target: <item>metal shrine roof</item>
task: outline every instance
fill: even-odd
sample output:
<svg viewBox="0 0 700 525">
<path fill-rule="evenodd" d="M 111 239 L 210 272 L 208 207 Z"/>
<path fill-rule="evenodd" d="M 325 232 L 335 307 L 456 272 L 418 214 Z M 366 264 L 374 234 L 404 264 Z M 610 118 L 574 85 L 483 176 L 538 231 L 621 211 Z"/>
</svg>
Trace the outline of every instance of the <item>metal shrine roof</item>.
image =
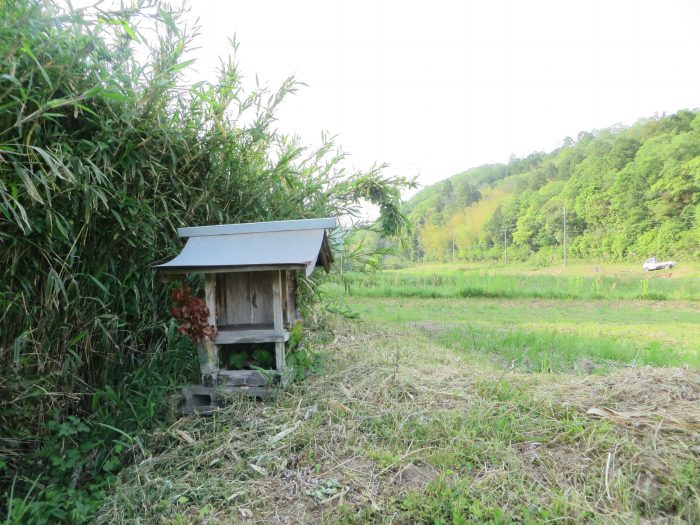
<svg viewBox="0 0 700 525">
<path fill-rule="evenodd" d="M 178 235 L 189 239 L 180 254 L 170 261 L 155 267 L 168 273 L 184 273 L 214 271 L 232 271 L 257 270 L 275 268 L 293 268 L 304 269 L 309 276 L 319 261 L 328 270 L 332 257 L 326 231 L 337 226 L 336 218 L 312 219 L 233 224 L 178 228 Z"/>
</svg>

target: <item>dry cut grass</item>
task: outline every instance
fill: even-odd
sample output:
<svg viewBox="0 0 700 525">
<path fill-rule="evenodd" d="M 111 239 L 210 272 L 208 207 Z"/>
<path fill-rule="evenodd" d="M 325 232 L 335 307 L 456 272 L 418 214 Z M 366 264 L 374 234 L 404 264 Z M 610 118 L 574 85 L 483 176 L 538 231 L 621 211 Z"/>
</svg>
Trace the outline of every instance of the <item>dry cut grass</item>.
<svg viewBox="0 0 700 525">
<path fill-rule="evenodd" d="M 631 368 L 605 376 L 531 374 L 475 367 L 447 349 L 432 343 L 430 333 L 389 331 L 377 326 L 338 324 L 334 327 L 335 339 L 322 348 L 327 363 L 324 372 L 280 393 L 276 401 L 265 403 L 234 399 L 229 408 L 210 418 L 181 418 L 153 438 L 146 457 L 122 474 L 102 510 L 99 520 L 114 523 L 152 522 L 159 523 L 554 523 L 689 523 L 700 519 L 700 373 L 691 370 Z"/>
</svg>

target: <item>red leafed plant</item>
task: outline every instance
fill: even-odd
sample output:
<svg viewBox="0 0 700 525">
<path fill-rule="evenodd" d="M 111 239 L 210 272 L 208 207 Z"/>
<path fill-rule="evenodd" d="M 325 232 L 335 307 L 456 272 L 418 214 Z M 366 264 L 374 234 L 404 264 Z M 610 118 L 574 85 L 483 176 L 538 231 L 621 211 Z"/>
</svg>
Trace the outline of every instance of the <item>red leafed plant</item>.
<svg viewBox="0 0 700 525">
<path fill-rule="evenodd" d="M 195 343 L 200 341 L 206 337 L 212 340 L 216 337 L 217 331 L 215 327 L 208 324 L 209 310 L 204 300 L 198 297 L 191 296 L 191 289 L 188 287 L 174 288 L 171 292 L 171 299 L 174 304 L 170 311 L 180 324 L 178 328 L 178 332 L 183 335 L 190 337 Z"/>
</svg>

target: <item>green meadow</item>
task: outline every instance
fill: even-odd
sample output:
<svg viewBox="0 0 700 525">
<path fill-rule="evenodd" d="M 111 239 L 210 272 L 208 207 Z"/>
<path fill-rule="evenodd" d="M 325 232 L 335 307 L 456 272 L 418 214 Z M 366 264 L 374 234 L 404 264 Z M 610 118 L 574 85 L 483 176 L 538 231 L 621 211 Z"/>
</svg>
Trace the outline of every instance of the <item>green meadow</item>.
<svg viewBox="0 0 700 525">
<path fill-rule="evenodd" d="M 561 270 L 559 274 L 512 268 L 460 267 L 444 265 L 382 272 L 372 275 L 350 274 L 326 286 L 326 292 L 336 301 L 365 319 L 396 326 L 413 326 L 428 333 L 439 343 L 476 361 L 534 372 L 579 371 L 599 374 L 614 367 L 635 365 L 700 367 L 700 278 L 692 276 L 695 269 L 684 269 L 688 276 L 674 277 L 672 273 L 646 273 L 627 267 L 597 268 L 586 273 L 582 265 Z"/>
<path fill-rule="evenodd" d="M 593 299 L 683 300 L 687 301 L 700 300 L 700 278 L 691 276 L 694 269 L 684 269 L 683 273 L 671 271 L 661 272 L 644 272 L 626 267 L 601 268 L 591 264 L 585 272 L 580 266 L 556 273 L 526 269 L 477 266 L 473 267 L 441 265 L 380 272 L 370 275 L 359 273 L 348 273 L 343 276 L 344 294 L 351 296 L 364 297 L 467 298 L 474 297 L 497 298 Z"/>
</svg>

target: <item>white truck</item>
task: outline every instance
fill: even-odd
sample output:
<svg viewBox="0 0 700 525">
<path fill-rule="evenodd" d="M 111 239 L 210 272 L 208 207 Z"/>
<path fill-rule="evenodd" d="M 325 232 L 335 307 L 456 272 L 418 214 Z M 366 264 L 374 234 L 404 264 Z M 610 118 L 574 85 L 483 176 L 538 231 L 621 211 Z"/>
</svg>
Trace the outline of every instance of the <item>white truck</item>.
<svg viewBox="0 0 700 525">
<path fill-rule="evenodd" d="M 669 269 L 675 266 L 677 262 L 671 261 L 662 261 L 664 262 L 657 261 L 656 256 L 651 258 L 647 259 L 643 266 L 643 271 L 651 271 L 663 269 Z"/>
</svg>

